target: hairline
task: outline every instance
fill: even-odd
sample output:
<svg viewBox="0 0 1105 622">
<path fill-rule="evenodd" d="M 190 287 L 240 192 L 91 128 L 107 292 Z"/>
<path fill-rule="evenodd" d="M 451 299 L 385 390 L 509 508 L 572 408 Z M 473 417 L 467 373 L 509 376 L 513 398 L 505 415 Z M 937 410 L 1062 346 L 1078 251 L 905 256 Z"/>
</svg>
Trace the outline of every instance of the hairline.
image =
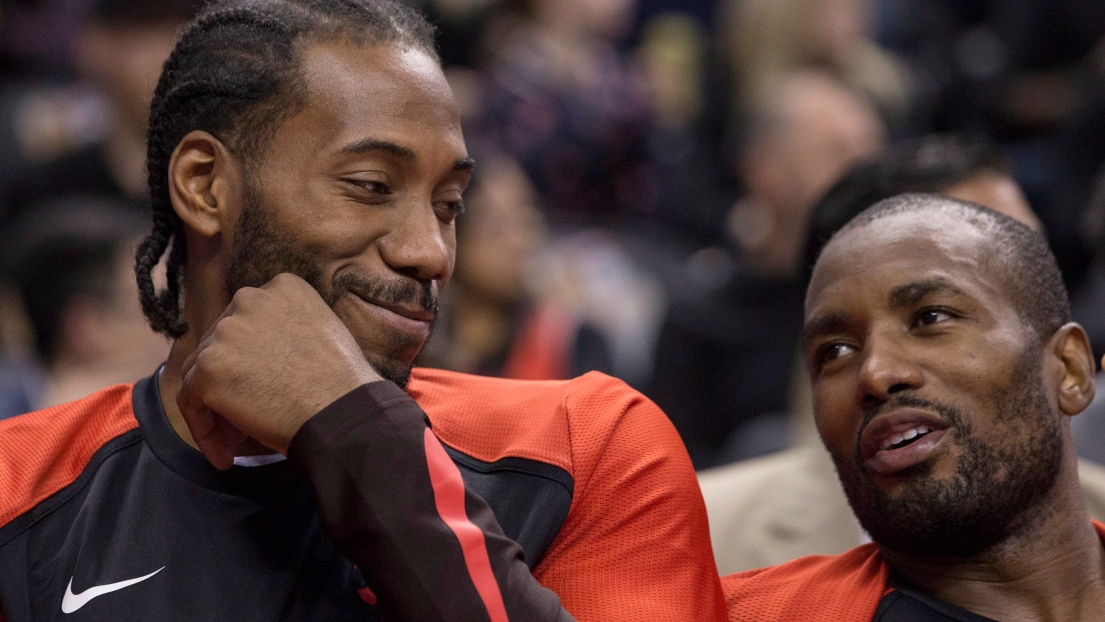
<svg viewBox="0 0 1105 622">
<path fill-rule="evenodd" d="M 958 210 L 966 217 L 953 221 L 958 225 L 969 225 L 982 235 L 984 246 L 979 249 L 979 257 L 986 266 L 992 268 L 986 271 L 1000 276 L 1005 298 L 1013 309 L 1022 324 L 1043 344 L 1062 326 L 1063 322 L 1053 327 L 1043 324 L 1049 317 L 1032 318 L 1033 312 L 1043 308 L 1032 309 L 1030 305 L 1020 304 L 1023 293 L 1016 283 L 1015 264 L 1023 264 L 1028 257 L 1010 245 L 1000 243 L 1010 241 L 1008 232 L 999 233 L 1003 238 L 988 234 L 1003 229 L 1002 219 L 1007 219 L 1034 235 L 1039 236 L 1039 232 L 1005 214 L 978 204 L 938 194 L 905 194 L 888 198 L 873 205 L 857 215 L 837 231 L 823 247 L 814 266 L 815 271 L 825 253 L 833 243 L 849 234 L 890 219 L 928 212 L 932 212 L 949 219 L 955 219 L 952 210 Z M 1070 322 L 1069 295 L 1064 292 L 1067 309 L 1065 321 Z M 925 203 L 910 205 L 909 201 L 925 201 Z M 1036 291 L 1042 296 L 1052 292 Z M 810 286 L 814 283 L 811 277 Z M 807 287 L 807 303 L 809 294 Z"/>
<path fill-rule="evenodd" d="M 310 92 L 305 64 L 308 51 L 313 47 L 334 43 L 362 48 L 383 47 L 387 46 L 404 51 L 417 51 L 423 53 L 440 67 L 440 58 L 434 50 L 400 39 L 376 39 L 356 36 L 346 28 L 322 28 L 305 32 L 293 39 L 289 82 L 273 96 L 250 107 L 249 112 L 267 107 L 280 109 L 271 115 L 263 116 L 254 125 L 248 121 L 237 128 L 235 134 L 224 139 L 217 136 L 242 166 L 243 175 L 249 180 L 258 173 L 261 162 L 271 153 L 273 140 L 284 124 L 307 108 L 310 103 Z M 242 136 L 247 133 L 254 135 L 248 139 Z"/>
</svg>

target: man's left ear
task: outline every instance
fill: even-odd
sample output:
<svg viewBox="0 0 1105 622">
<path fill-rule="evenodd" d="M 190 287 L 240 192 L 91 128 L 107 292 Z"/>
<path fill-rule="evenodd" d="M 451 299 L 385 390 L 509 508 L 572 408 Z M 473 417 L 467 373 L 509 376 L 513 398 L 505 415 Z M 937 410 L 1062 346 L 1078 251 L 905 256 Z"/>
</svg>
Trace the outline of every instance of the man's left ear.
<svg viewBox="0 0 1105 622">
<path fill-rule="evenodd" d="M 1072 416 L 1082 412 L 1092 401 L 1095 393 L 1094 378 L 1096 369 L 1091 347 L 1086 332 L 1079 324 L 1071 322 L 1058 329 L 1050 341 L 1051 351 L 1056 355 L 1061 366 L 1058 389 L 1058 405 L 1065 414 Z"/>
</svg>

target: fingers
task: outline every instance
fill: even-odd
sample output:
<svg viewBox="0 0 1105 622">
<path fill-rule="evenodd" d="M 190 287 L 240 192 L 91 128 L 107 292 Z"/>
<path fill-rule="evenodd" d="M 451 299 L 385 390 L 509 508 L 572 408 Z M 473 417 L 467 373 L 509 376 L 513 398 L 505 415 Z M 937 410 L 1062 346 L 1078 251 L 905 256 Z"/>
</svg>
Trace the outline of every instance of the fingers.
<svg viewBox="0 0 1105 622">
<path fill-rule="evenodd" d="M 225 472 L 234 462 L 233 445 L 229 445 L 225 429 L 226 422 L 204 402 L 201 393 L 201 387 L 197 378 L 202 375 L 194 370 L 194 360 L 197 356 L 193 353 L 185 363 L 185 369 L 177 396 L 177 406 L 180 410 L 180 414 L 192 435 L 192 439 L 214 467 Z"/>
</svg>

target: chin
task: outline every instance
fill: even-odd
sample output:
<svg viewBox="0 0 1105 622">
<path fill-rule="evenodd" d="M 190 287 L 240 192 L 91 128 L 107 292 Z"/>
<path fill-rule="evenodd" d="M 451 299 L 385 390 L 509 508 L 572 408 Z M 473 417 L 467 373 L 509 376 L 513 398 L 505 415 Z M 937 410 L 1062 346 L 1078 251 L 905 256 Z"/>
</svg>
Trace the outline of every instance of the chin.
<svg viewBox="0 0 1105 622">
<path fill-rule="evenodd" d="M 413 362 L 409 363 L 404 363 L 396 359 L 366 352 L 365 356 L 367 360 L 376 372 L 385 380 L 393 382 L 401 388 L 405 389 L 410 379 Z"/>
</svg>

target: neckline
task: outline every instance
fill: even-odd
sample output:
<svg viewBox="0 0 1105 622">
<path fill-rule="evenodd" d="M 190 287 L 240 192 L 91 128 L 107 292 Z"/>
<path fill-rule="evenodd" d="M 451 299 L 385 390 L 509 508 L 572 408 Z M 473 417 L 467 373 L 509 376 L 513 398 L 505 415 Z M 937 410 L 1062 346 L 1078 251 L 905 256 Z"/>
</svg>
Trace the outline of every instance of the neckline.
<svg viewBox="0 0 1105 622">
<path fill-rule="evenodd" d="M 157 378 L 160 372 L 160 367 L 156 373 L 137 382 L 133 390 L 133 410 L 147 445 L 156 458 L 174 473 L 197 485 L 220 493 L 252 498 L 277 496 L 306 484 L 305 480 L 295 471 L 287 460 L 259 466 L 232 466 L 226 471 L 218 470 L 196 449 L 187 444 L 173 429 L 163 408 Z"/>
</svg>

